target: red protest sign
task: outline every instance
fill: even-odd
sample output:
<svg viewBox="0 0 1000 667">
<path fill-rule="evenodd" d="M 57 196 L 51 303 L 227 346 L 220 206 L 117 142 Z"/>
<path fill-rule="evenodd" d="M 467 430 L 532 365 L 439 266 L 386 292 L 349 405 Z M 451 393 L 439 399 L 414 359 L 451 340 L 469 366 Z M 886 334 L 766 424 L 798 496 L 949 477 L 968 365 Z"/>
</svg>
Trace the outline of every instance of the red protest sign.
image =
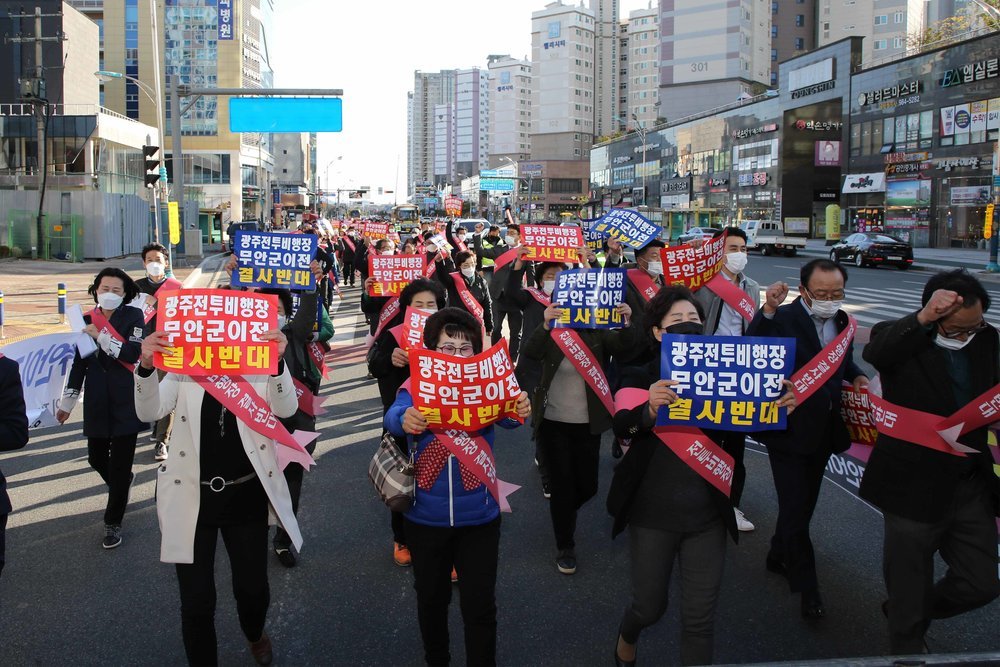
<svg viewBox="0 0 1000 667">
<path fill-rule="evenodd" d="M 463 202 L 461 197 L 451 195 L 445 197 L 444 204 L 446 214 L 451 215 L 459 215 L 461 214 Z"/>
<path fill-rule="evenodd" d="M 850 435 L 852 442 L 874 447 L 878 434 L 877 427 L 871 416 L 872 408 L 867 389 L 856 391 L 852 385 L 844 383 L 841 390 L 841 414 Z"/>
<path fill-rule="evenodd" d="M 517 419 L 516 402 L 521 390 L 514 375 L 506 340 L 502 340 L 489 349 L 472 357 L 460 357 L 429 350 L 412 350 L 410 355 L 411 385 L 414 405 L 424 416 L 431 428 L 453 428 L 470 432 L 478 431 L 506 417 Z"/>
<path fill-rule="evenodd" d="M 380 255 L 368 254 L 369 276 L 375 278 L 375 282 L 369 287 L 368 296 L 398 296 L 404 287 L 417 278 L 422 277 L 425 266 L 425 257 L 418 255 Z"/>
<path fill-rule="evenodd" d="M 534 225 L 521 225 L 521 245 L 529 249 L 524 259 L 545 262 L 570 262 L 574 263 L 579 261 L 578 250 L 584 244 L 582 230 L 576 226 Z"/>
<path fill-rule="evenodd" d="M 403 320 L 400 345 L 404 350 L 423 349 L 423 335 L 426 322 L 431 313 L 426 311 L 408 306 Z"/>
<path fill-rule="evenodd" d="M 726 234 L 708 241 L 697 247 L 687 245 L 674 248 L 661 248 L 660 252 L 666 284 L 682 284 L 694 291 L 703 286 L 720 272 L 723 264 Z"/>
<path fill-rule="evenodd" d="M 362 234 L 372 240 L 377 240 L 387 238 L 389 233 L 389 223 L 381 222 L 368 221 L 364 223 Z"/>
<path fill-rule="evenodd" d="M 262 337 L 267 330 L 277 329 L 278 296 L 257 293 L 214 289 L 189 289 L 182 292 L 172 291 L 158 296 L 157 313 L 157 330 L 170 334 L 171 355 L 154 354 L 154 365 L 162 370 L 185 375 L 201 376 L 218 374 L 233 375 L 274 375 L 277 371 L 279 359 L 276 342 L 265 342 Z"/>
</svg>

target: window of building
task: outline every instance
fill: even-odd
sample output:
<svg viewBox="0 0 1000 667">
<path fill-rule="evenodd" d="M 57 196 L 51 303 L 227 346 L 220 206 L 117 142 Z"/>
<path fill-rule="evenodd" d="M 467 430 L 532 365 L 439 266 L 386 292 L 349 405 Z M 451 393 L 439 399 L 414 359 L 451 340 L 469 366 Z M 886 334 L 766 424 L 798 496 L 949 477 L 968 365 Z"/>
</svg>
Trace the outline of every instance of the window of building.
<svg viewBox="0 0 1000 667">
<path fill-rule="evenodd" d="M 901 12 L 895 12 L 894 15 L 894 23 L 898 24 L 903 23 L 904 19 L 904 13 L 900 11 Z"/>
<path fill-rule="evenodd" d="M 776 25 L 772 25 L 771 32 L 772 38 L 776 38 L 778 35 L 778 28 Z"/>
<path fill-rule="evenodd" d="M 876 15 L 874 18 L 874 25 L 878 26 L 880 25 L 884 25 L 888 24 L 888 15 Z"/>
<path fill-rule="evenodd" d="M 904 41 L 902 37 L 897 37 L 893 38 L 893 48 L 898 49 L 903 48 L 904 44 Z"/>
<path fill-rule="evenodd" d="M 771 51 L 771 61 L 773 62 L 777 61 L 777 49 L 772 48 Z"/>
<path fill-rule="evenodd" d="M 553 194 L 580 194 L 583 192 L 581 179 L 553 178 L 549 180 L 549 192 Z"/>
<path fill-rule="evenodd" d="M 874 41 L 873 49 L 877 51 L 878 50 L 885 50 L 887 47 L 887 40 L 883 39 L 879 39 Z"/>
<path fill-rule="evenodd" d="M 804 15 L 798 14 L 795 18 L 795 25 L 798 27 L 803 27 L 804 25 Z"/>
<path fill-rule="evenodd" d="M 774 14 L 775 16 L 778 12 L 778 8 L 779 4 L 776 0 L 772 0 L 771 7 L 773 16 Z"/>
<path fill-rule="evenodd" d="M 797 50 L 804 50 L 804 38 L 795 38 L 794 43 L 794 48 Z"/>
</svg>

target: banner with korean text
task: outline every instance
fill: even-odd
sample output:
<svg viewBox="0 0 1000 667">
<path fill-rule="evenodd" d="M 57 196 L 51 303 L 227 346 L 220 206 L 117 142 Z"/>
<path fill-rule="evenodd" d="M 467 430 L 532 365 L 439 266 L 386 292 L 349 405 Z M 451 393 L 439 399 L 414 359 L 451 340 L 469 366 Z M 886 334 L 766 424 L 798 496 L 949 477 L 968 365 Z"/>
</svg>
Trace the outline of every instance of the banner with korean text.
<svg viewBox="0 0 1000 667">
<path fill-rule="evenodd" d="M 231 285 L 238 286 L 281 288 L 301 291 L 315 289 L 315 278 L 310 268 L 310 264 L 315 256 L 317 247 L 317 239 L 314 235 L 243 231 L 237 231 L 233 243 L 233 253 L 238 261 L 238 267 L 232 271 Z"/>
<path fill-rule="evenodd" d="M 168 292 L 162 295 L 157 304 L 157 330 L 170 334 L 171 354 L 154 353 L 154 365 L 159 369 L 184 375 L 274 375 L 277 371 L 279 360 L 276 341 L 264 341 L 262 337 L 267 331 L 277 329 L 278 296 L 216 289 L 190 289 L 179 292 Z"/>
<path fill-rule="evenodd" d="M 362 235 L 373 241 L 388 238 L 390 227 L 389 223 L 385 222 L 366 221 L 363 226 L 362 231 Z"/>
<path fill-rule="evenodd" d="M 622 208 L 614 208 L 599 219 L 592 231 L 606 233 L 608 237 L 636 249 L 645 247 L 650 241 L 659 237 L 663 229 L 638 212 Z"/>
<path fill-rule="evenodd" d="M 841 390 L 841 414 L 850 435 L 852 444 L 862 445 L 868 447 L 874 446 L 878 436 L 876 425 L 871 416 L 873 407 L 867 389 L 856 391 L 851 384 L 844 383 Z M 863 460 L 868 460 L 866 455 Z"/>
<path fill-rule="evenodd" d="M 88 335 L 73 333 L 51 333 L 3 345 L 2 354 L 18 363 L 29 429 L 59 426 L 55 416 L 68 374 L 76 353 L 78 337 Z"/>
<path fill-rule="evenodd" d="M 399 343 L 402 348 L 408 351 L 414 349 L 424 349 L 423 336 L 426 322 L 432 313 L 424 310 L 415 308 L 408 306 L 404 316 Z"/>
<path fill-rule="evenodd" d="M 471 432 L 476 432 L 506 417 L 517 419 L 516 403 L 521 391 L 513 371 L 506 340 L 502 340 L 479 355 L 465 358 L 428 350 L 411 350 L 410 355 L 411 383 L 414 405 L 424 416 L 432 430 L 453 428 Z"/>
<path fill-rule="evenodd" d="M 369 296 L 398 296 L 409 283 L 423 276 L 426 260 L 422 255 L 386 255 L 368 254 L 368 260 L 369 276 L 375 279 L 368 292 Z"/>
<path fill-rule="evenodd" d="M 625 326 L 625 318 L 616 311 L 616 306 L 625 302 L 626 282 L 626 269 L 591 270 L 585 269 L 562 270 L 557 276 L 552 298 L 552 302 L 564 309 L 562 314 L 555 322 L 555 327 L 591 329 L 600 328 L 621 328 Z"/>
<path fill-rule="evenodd" d="M 521 225 L 521 245 L 529 250 L 524 259 L 533 261 L 548 262 L 569 262 L 574 263 L 579 261 L 578 250 L 583 244 L 582 232 L 578 226 L 534 225 Z"/>
<path fill-rule="evenodd" d="M 607 232 L 597 231 L 596 227 L 601 218 L 595 218 L 593 219 L 580 219 L 579 221 L 581 226 L 583 238 L 587 248 L 597 252 L 601 252 L 608 236 Z"/>
<path fill-rule="evenodd" d="M 777 408 L 776 401 L 784 392 L 783 382 L 793 370 L 795 355 L 795 340 L 791 338 L 732 336 L 701 336 L 664 334 L 661 346 L 661 377 L 678 382 L 670 388 L 677 394 L 679 400 L 658 410 L 657 425 L 675 425 L 734 431 L 752 431 L 779 430 L 786 428 L 787 408 Z"/>
<path fill-rule="evenodd" d="M 686 245 L 673 248 L 662 248 L 660 252 L 663 268 L 663 276 L 666 284 L 681 284 L 694 291 L 705 285 L 722 270 L 725 252 L 725 234 L 695 247 Z"/>
</svg>

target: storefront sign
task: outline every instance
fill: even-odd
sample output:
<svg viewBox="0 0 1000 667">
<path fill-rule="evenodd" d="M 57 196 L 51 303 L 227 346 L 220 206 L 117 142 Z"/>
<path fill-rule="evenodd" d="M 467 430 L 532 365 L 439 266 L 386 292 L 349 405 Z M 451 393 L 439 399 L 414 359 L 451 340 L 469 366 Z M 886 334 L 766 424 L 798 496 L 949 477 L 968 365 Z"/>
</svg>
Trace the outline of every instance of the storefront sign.
<svg viewBox="0 0 1000 667">
<path fill-rule="evenodd" d="M 687 193 L 691 191 L 691 177 L 683 177 L 681 178 L 674 178 L 661 180 L 660 187 L 660 191 L 661 195 L 665 195 Z"/>
<path fill-rule="evenodd" d="M 924 161 L 930 159 L 930 153 L 925 151 L 920 152 L 906 153 L 889 153 L 884 156 L 884 160 L 885 164 L 911 163 Z"/>
<path fill-rule="evenodd" d="M 876 104 L 881 102 L 917 94 L 921 91 L 921 86 L 919 80 L 914 79 L 904 83 L 900 83 L 883 88 L 860 93 L 858 97 L 858 105 L 862 107 L 872 104 Z"/>
<path fill-rule="evenodd" d="M 645 147 L 641 146 L 634 147 L 633 150 L 634 153 L 639 153 L 652 151 L 660 148 L 660 144 L 656 143 L 657 144 L 646 144 Z"/>
<path fill-rule="evenodd" d="M 810 218 L 806 217 L 786 217 L 784 220 L 784 228 L 786 233 L 791 234 L 806 234 L 809 232 Z"/>
<path fill-rule="evenodd" d="M 979 169 L 981 161 L 976 155 L 971 157 L 946 158 L 934 160 L 933 163 L 936 168 L 946 171 L 950 171 L 956 168 L 965 167 L 973 169 Z"/>
<path fill-rule="evenodd" d="M 911 162 L 913 163 L 891 164 L 886 167 L 886 174 L 891 175 L 912 174 L 929 169 L 931 163 L 923 162 Z"/>
<path fill-rule="evenodd" d="M 218 40 L 233 40 L 233 29 L 234 21 L 232 5 L 232 0 L 218 0 L 217 4 L 218 18 L 218 32 L 217 36 Z"/>
<path fill-rule="evenodd" d="M 818 85 L 829 84 L 829 89 L 834 87 L 834 58 L 825 59 L 793 70 L 788 74 L 788 89 L 792 91 L 793 98 L 804 96 L 794 94 L 802 90 L 807 90 Z"/>
<path fill-rule="evenodd" d="M 738 177 L 738 186 L 743 187 L 762 186 L 767 184 L 769 180 L 769 176 L 767 172 L 752 172 L 754 173 L 740 174 Z"/>
<path fill-rule="evenodd" d="M 799 120 L 795 122 L 795 129 L 802 131 L 818 131 L 841 130 L 843 126 L 843 123 L 838 121 L 825 121 L 803 120 Z"/>
<path fill-rule="evenodd" d="M 778 123 L 770 123 L 756 127 L 740 129 L 732 131 L 731 136 L 735 139 L 743 139 L 755 136 L 759 134 L 767 133 L 777 131 L 778 127 Z"/>
<path fill-rule="evenodd" d="M 814 151 L 814 166 L 840 166 L 841 162 L 841 141 L 835 141 L 825 140 L 815 142 Z"/>
<path fill-rule="evenodd" d="M 983 186 L 974 186 L 952 187 L 950 191 L 950 200 L 952 205 L 969 206 L 977 206 L 989 204 L 991 200 L 991 189 L 989 185 Z"/>
<path fill-rule="evenodd" d="M 828 81 L 823 83 L 817 84 L 796 90 L 792 91 L 791 95 L 792 99 L 797 99 L 815 94 L 821 92 L 832 90 L 835 88 L 835 81 Z"/>
<path fill-rule="evenodd" d="M 625 163 L 631 161 L 634 157 L 627 155 L 617 156 L 612 160 L 613 164 L 620 164 Z"/>
<path fill-rule="evenodd" d="M 1000 72 L 1000 58 L 994 57 L 971 64 L 967 64 L 959 68 L 946 70 L 940 81 L 940 87 L 945 88 L 996 78 Z"/>
<path fill-rule="evenodd" d="M 851 174 L 846 176 L 842 190 L 844 194 L 861 193 L 867 193 L 884 192 L 886 180 L 884 172 L 876 172 L 864 174 Z"/>
<path fill-rule="evenodd" d="M 931 197 L 931 180 L 914 179 L 912 180 L 900 180 L 886 182 L 886 206 L 910 207 L 929 206 Z"/>
<path fill-rule="evenodd" d="M 839 200 L 839 193 L 834 189 L 815 189 L 814 194 L 813 201 L 831 201 L 835 202 Z"/>
<path fill-rule="evenodd" d="M 709 188 L 724 188 L 728 185 L 729 181 L 728 177 L 712 177 L 708 179 L 708 184 Z"/>
</svg>

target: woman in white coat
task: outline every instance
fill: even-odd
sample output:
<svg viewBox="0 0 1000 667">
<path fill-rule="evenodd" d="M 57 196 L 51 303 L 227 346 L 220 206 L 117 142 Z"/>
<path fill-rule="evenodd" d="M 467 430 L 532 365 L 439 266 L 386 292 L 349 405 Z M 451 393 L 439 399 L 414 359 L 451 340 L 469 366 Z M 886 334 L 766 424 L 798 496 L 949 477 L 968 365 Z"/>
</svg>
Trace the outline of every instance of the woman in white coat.
<svg viewBox="0 0 1000 667">
<path fill-rule="evenodd" d="M 182 634 L 188 661 L 192 665 L 217 664 L 217 649 L 214 616 L 216 600 L 214 561 L 217 539 L 220 531 L 229 557 L 240 625 L 256 662 L 263 665 L 272 662 L 271 642 L 264 628 L 270 598 L 267 571 L 269 523 L 281 524 L 299 550 L 303 541 L 294 515 L 288 488 L 276 458 L 275 441 L 253 431 L 190 377 L 168 373 L 159 381 L 153 365 L 153 352 L 169 352 L 163 332 L 145 337 L 135 381 L 135 408 L 140 420 L 152 423 L 174 410 L 175 417 L 170 460 L 158 467 L 156 499 L 161 536 L 161 562 L 175 563 L 181 598 Z M 276 376 L 244 376 L 276 417 L 291 417 L 297 409 L 296 393 L 288 369 L 280 362 Z M 279 330 L 266 333 L 264 338 L 277 342 L 279 360 L 288 341 Z"/>
</svg>

